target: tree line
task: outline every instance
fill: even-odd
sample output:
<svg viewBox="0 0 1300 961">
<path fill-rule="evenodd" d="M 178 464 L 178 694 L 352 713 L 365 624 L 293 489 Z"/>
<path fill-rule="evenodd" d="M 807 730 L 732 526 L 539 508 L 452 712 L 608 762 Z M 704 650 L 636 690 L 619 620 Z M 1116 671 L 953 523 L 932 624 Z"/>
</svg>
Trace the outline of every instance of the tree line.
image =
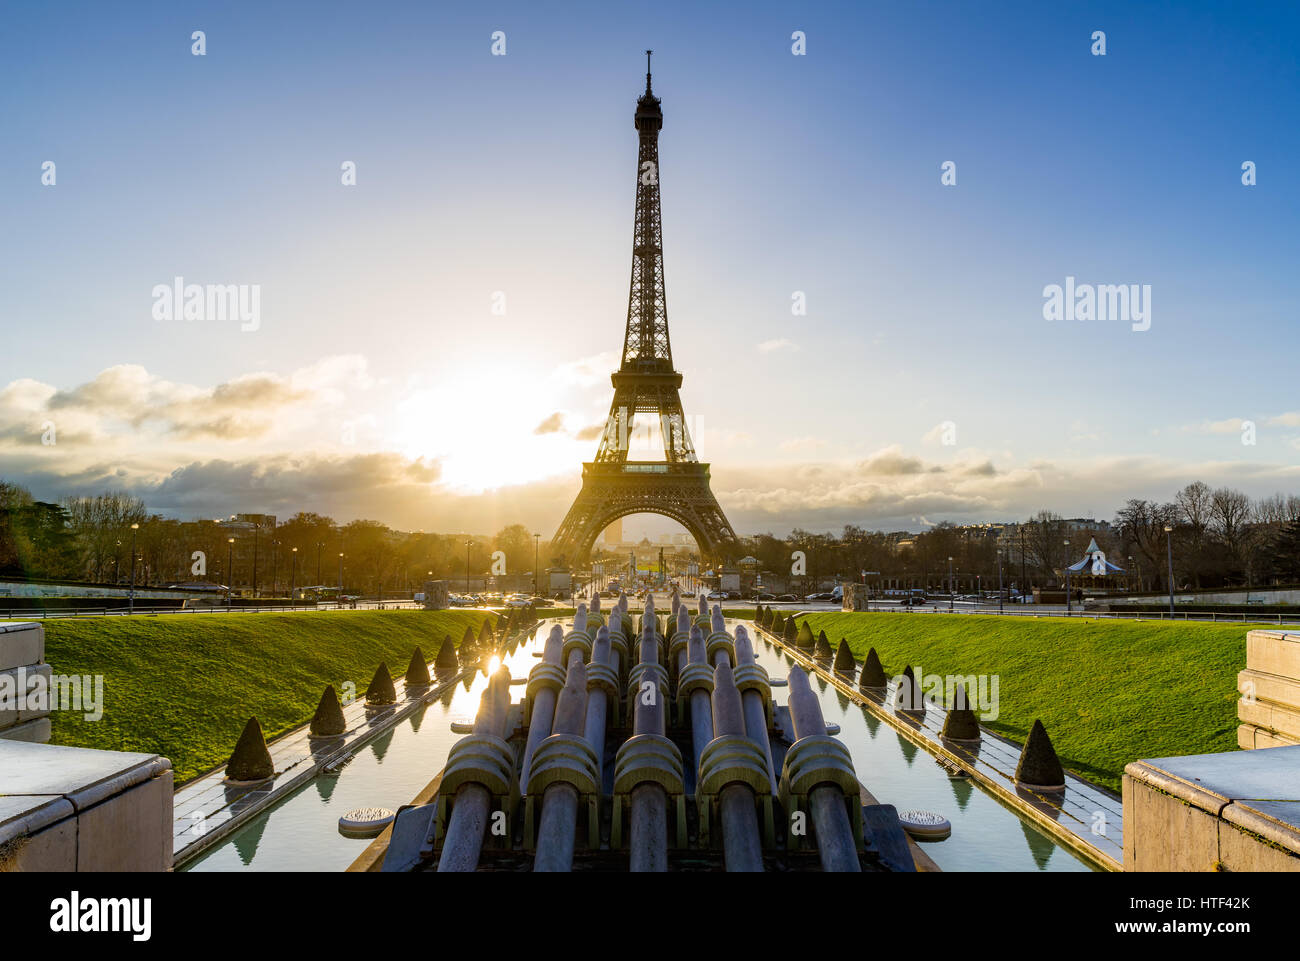
<svg viewBox="0 0 1300 961">
<path fill-rule="evenodd" d="M 290 586 L 335 585 L 367 594 L 417 591 L 425 580 L 481 576 L 495 566 L 530 579 L 536 563 L 545 569 L 550 544 L 519 524 L 505 526 L 492 537 L 396 531 L 375 520 L 338 521 L 314 512 L 300 512 L 270 527 L 203 519 L 182 521 L 150 513 L 139 498 L 120 492 L 65 498 L 56 503 L 36 500 L 26 488 L 0 480 L 0 575 L 113 584 L 129 584 L 133 559 L 137 586 L 203 581 L 263 595 L 286 594 Z M 907 585 L 936 587 L 947 583 L 950 569 L 959 584 L 996 588 L 1000 565 L 1004 584 L 1023 588 L 1060 585 L 1065 567 L 1081 559 L 1091 538 L 1124 573 L 1110 582 L 1131 590 L 1166 590 L 1169 548 L 1177 588 L 1249 587 L 1300 583 L 1300 496 L 1279 494 L 1257 499 L 1229 487 L 1211 488 L 1198 480 L 1181 489 L 1170 502 L 1128 499 L 1109 524 L 1083 525 L 1046 510 L 1013 525 L 963 525 L 942 522 L 916 535 L 846 525 L 839 535 L 796 529 L 787 537 L 759 534 L 740 538 L 741 555 L 752 557 L 758 570 L 781 574 L 796 573 L 795 552 L 802 552 L 802 575 L 809 585 L 827 580 L 892 579 Z"/>
</svg>

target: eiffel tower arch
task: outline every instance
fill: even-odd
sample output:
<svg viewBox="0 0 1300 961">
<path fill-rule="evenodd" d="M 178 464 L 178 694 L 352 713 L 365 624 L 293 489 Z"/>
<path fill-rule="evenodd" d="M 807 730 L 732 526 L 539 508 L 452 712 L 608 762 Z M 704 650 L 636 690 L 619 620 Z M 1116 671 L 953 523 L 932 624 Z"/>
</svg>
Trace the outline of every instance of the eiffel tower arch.
<svg viewBox="0 0 1300 961">
<path fill-rule="evenodd" d="M 682 376 L 673 366 L 668 325 L 663 267 L 658 138 L 663 121 L 659 98 L 652 93 L 648 50 L 646 88 L 636 105 L 635 122 L 639 141 L 632 268 L 624 344 L 620 367 L 611 376 L 614 398 L 595 460 L 584 464 L 581 490 L 552 540 L 552 555 L 559 563 L 585 565 L 597 535 L 614 520 L 632 513 L 657 513 L 680 523 L 694 537 L 704 560 L 718 565 L 737 558 L 738 539 L 710 487 L 709 464 L 699 462 L 688 431 L 680 397 Z M 629 461 L 629 444 L 637 414 L 657 416 L 665 457 L 663 461 Z"/>
</svg>

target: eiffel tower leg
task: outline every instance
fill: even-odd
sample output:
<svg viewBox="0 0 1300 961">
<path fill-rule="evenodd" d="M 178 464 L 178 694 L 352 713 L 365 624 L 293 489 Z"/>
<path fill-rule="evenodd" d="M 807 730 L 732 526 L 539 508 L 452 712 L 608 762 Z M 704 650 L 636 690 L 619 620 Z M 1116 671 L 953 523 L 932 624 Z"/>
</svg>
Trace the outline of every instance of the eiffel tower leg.
<svg viewBox="0 0 1300 961">
<path fill-rule="evenodd" d="M 703 560 L 719 564 L 736 559 L 737 539 L 709 485 L 706 465 L 630 465 L 608 468 L 589 463 L 584 472 L 583 486 L 552 541 L 552 555 L 567 564 L 581 566 L 588 562 L 594 541 L 603 530 L 620 517 L 636 513 L 655 513 L 670 518 L 683 526 L 697 542 Z M 658 469 L 637 470 L 641 466 Z"/>
</svg>

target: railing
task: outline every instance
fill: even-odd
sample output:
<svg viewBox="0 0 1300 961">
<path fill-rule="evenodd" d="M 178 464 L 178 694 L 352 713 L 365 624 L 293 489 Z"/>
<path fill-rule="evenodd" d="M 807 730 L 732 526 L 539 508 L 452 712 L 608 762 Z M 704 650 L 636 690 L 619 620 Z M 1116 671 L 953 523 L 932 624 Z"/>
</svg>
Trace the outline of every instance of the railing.
<svg viewBox="0 0 1300 961">
<path fill-rule="evenodd" d="M 420 604 L 409 600 L 362 601 L 366 605 L 353 608 L 348 604 L 329 602 L 277 605 L 235 605 L 217 604 L 209 606 L 187 608 L 172 606 L 162 608 L 137 605 L 132 609 L 125 607 L 103 608 L 38 608 L 0 609 L 0 620 L 50 619 L 122 615 L 126 616 L 174 614 L 232 613 L 266 613 L 270 612 L 362 610 L 420 608 Z"/>
<path fill-rule="evenodd" d="M 936 607 L 874 607 L 858 613 L 957 614 L 971 615 L 1037 617 L 1101 618 L 1147 620 L 1172 620 L 1218 622 L 1230 623 L 1234 622 L 1283 625 L 1290 624 L 1300 625 L 1300 614 L 1257 614 L 1241 612 L 1129 612 L 1074 610 L 1004 610 L 981 608 L 948 610 L 941 601 Z"/>
</svg>

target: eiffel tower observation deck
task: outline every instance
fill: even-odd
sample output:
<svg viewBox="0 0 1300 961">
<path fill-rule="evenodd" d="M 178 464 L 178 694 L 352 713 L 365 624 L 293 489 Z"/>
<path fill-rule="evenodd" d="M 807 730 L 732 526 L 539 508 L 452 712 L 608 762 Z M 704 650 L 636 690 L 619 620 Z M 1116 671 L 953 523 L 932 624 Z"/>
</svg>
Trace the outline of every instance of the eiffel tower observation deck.
<svg viewBox="0 0 1300 961">
<path fill-rule="evenodd" d="M 557 563 L 585 564 L 597 535 L 621 516 L 642 512 L 657 513 L 677 521 L 695 538 L 704 561 L 721 564 L 737 557 L 737 538 L 710 487 L 709 465 L 699 462 L 686 423 L 679 392 L 683 377 L 673 366 L 665 292 L 658 138 L 663 125 L 661 102 L 651 89 L 650 54 L 647 50 L 646 89 L 637 102 L 634 121 L 638 136 L 632 267 L 621 365 L 611 376 L 614 396 L 595 460 L 584 464 L 582 488 L 552 541 L 552 554 Z M 664 461 L 629 461 L 629 442 L 637 415 L 657 415 L 665 453 Z"/>
</svg>

